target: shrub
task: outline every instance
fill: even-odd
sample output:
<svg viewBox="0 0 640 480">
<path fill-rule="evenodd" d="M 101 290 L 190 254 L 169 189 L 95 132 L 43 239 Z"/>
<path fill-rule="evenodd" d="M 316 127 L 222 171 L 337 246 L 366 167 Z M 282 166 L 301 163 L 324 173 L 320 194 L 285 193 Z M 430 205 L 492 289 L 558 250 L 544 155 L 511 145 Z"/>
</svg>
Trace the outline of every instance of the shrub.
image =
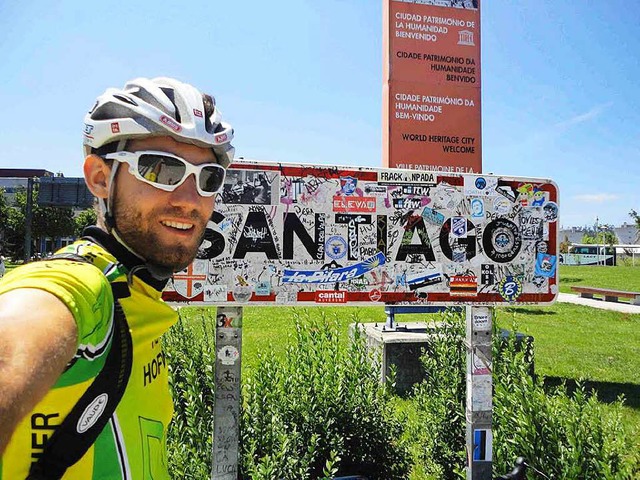
<svg viewBox="0 0 640 480">
<path fill-rule="evenodd" d="M 186 319 L 181 308 L 179 320 L 163 338 L 165 354 L 167 358 L 170 382 L 174 405 L 174 415 L 167 434 L 168 466 L 173 478 L 180 478 L 188 480 L 198 480 L 211 477 L 212 428 L 215 394 L 215 379 L 214 375 L 215 359 L 215 319 L 206 318 L 205 314 L 201 314 L 198 319 Z"/>
<path fill-rule="evenodd" d="M 284 361 L 276 361 L 268 355 L 262 355 L 255 374 L 246 381 L 244 391 L 244 407 L 241 424 L 243 469 L 243 478 L 297 480 L 323 478 L 336 475 L 361 474 L 371 479 L 405 479 L 408 468 L 408 452 L 399 441 L 402 431 L 400 423 L 393 417 L 389 404 L 390 393 L 379 381 L 380 362 L 371 356 L 357 328 L 354 337 L 346 346 L 339 338 L 337 320 L 324 318 L 314 319 L 306 312 L 296 311 L 294 342 L 289 346 Z"/>
<path fill-rule="evenodd" d="M 517 346 L 514 336 L 504 342 L 494 330 L 493 363 L 494 394 L 493 398 L 494 460 L 494 472 L 507 472 L 517 456 L 525 456 L 534 467 L 556 478 L 570 479 L 629 479 L 638 474 L 638 457 L 622 425 L 619 409 L 621 400 L 614 407 L 613 413 L 600 404 L 595 395 L 580 387 L 571 395 L 563 386 L 546 393 L 542 379 L 531 375 L 532 349 Z M 425 472 L 437 478 L 464 478 L 465 452 L 465 392 L 466 352 L 464 344 L 464 316 L 446 312 L 427 354 L 422 359 L 427 374 L 424 383 L 416 387 L 414 394 L 417 421 L 409 425 L 411 435 L 418 440 L 419 450 L 415 460 Z"/>
</svg>

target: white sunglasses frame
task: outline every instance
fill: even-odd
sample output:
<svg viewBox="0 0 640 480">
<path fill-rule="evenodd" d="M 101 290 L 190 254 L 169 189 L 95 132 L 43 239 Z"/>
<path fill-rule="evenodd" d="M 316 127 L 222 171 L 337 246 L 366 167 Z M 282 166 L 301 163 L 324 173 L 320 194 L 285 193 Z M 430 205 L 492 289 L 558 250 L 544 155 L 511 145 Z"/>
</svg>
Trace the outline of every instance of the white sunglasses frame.
<svg viewBox="0 0 640 480">
<path fill-rule="evenodd" d="M 192 173 L 195 177 L 195 182 L 198 193 L 204 197 L 210 197 L 215 195 L 221 191 L 223 187 L 226 174 L 226 169 L 217 163 L 207 163 L 195 165 L 181 157 L 173 154 L 161 151 L 138 151 L 134 152 L 124 151 L 120 151 L 102 156 L 106 160 L 115 160 L 119 162 L 128 164 L 128 171 L 138 180 L 164 191 L 171 192 L 175 190 L 183 184 Z M 185 173 L 180 181 L 173 185 L 169 185 L 153 182 L 143 177 L 138 170 L 138 166 L 139 158 L 143 155 L 149 155 L 169 157 L 184 163 L 186 169 Z M 199 175 L 205 167 L 213 167 L 220 168 L 223 172 L 222 181 L 219 188 L 213 192 L 204 191 L 200 188 L 199 179 Z"/>
</svg>

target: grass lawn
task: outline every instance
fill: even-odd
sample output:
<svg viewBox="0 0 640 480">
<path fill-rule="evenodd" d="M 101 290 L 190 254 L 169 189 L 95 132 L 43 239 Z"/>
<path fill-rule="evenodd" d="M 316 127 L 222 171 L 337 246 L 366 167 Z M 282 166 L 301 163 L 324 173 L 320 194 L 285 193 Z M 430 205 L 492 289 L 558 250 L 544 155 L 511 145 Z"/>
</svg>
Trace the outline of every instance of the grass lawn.
<svg viewBox="0 0 640 480">
<path fill-rule="evenodd" d="M 626 266 L 619 265 L 614 267 L 600 266 L 566 266 L 562 265 L 559 270 L 560 286 L 560 291 L 564 293 L 576 293 L 571 291 L 571 286 L 586 286 L 640 292 L 640 267 Z"/>
</svg>

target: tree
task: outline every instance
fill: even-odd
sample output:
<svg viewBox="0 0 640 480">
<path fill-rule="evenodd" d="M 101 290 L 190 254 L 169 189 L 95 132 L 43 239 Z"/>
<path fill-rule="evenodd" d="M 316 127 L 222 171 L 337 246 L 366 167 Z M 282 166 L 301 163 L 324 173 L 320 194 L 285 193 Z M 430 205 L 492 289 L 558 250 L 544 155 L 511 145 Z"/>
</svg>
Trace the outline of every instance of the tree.
<svg viewBox="0 0 640 480">
<path fill-rule="evenodd" d="M 74 233 L 76 237 L 81 237 L 83 230 L 88 226 L 97 224 L 97 214 L 95 208 L 89 208 L 80 212 L 75 218 L 75 228 Z"/>
<path fill-rule="evenodd" d="M 0 254 L 8 254 L 8 250 L 7 252 L 4 245 L 5 243 L 5 231 L 7 227 L 7 223 L 9 214 L 9 210 L 4 193 L 4 189 L 0 189 Z"/>
<path fill-rule="evenodd" d="M 637 229 L 636 236 L 636 242 L 640 242 L 640 215 L 633 209 L 629 212 L 629 214 L 632 218 L 636 224 L 636 231 Z"/>
<path fill-rule="evenodd" d="M 75 224 L 72 209 L 68 207 L 45 207 L 37 205 L 37 190 L 33 191 L 33 201 L 31 233 L 33 239 L 48 237 L 62 237 L 74 235 Z M 16 191 L 16 202 L 15 207 L 7 209 L 7 216 L 5 232 L 6 249 L 15 258 L 20 258 L 24 256 L 24 242 L 26 231 L 26 215 L 27 193 L 25 187 Z"/>
</svg>

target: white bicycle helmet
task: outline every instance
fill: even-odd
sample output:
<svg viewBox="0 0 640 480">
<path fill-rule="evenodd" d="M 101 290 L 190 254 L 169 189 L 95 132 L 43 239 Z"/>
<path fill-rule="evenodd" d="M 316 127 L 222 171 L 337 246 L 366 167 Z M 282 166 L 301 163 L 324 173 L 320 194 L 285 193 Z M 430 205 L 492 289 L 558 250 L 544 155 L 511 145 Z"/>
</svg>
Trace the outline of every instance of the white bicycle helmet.
<svg viewBox="0 0 640 480">
<path fill-rule="evenodd" d="M 231 144 L 234 134 L 232 127 L 222 120 L 221 114 L 215 103 L 215 99 L 192 86 L 171 78 L 161 77 L 153 79 L 139 78 L 127 82 L 123 89 L 109 88 L 99 97 L 90 112 L 85 116 L 84 135 L 84 155 L 99 152 L 99 148 L 112 143 L 140 137 L 157 136 L 171 136 L 178 141 L 211 148 L 219 163 L 226 169 L 233 159 L 234 148 Z M 125 142 L 121 142 L 115 149 L 122 149 Z"/>
</svg>

